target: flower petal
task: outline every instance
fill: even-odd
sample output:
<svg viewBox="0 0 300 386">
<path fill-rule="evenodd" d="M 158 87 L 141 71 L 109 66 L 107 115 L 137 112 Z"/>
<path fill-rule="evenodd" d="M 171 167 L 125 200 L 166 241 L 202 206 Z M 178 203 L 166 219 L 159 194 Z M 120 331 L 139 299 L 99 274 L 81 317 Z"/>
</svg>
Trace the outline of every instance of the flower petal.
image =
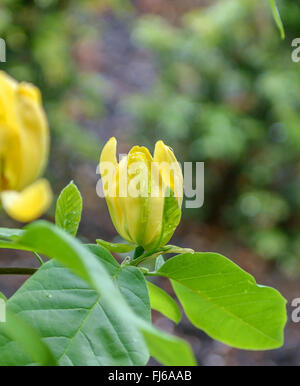
<svg viewBox="0 0 300 386">
<path fill-rule="evenodd" d="M 0 123 L 7 124 L 9 119 L 15 122 L 15 118 L 14 105 L 13 103 L 15 95 L 15 92 L 18 86 L 18 83 L 4 72 L 0 70 Z"/>
<path fill-rule="evenodd" d="M 101 153 L 100 160 L 100 166 L 101 164 L 101 163 L 110 162 L 115 165 L 117 165 L 118 164 L 116 156 L 116 153 L 117 141 L 115 137 L 111 137 L 107 143 L 105 145 Z"/>
<path fill-rule="evenodd" d="M 17 190 L 22 189 L 33 182 L 43 171 L 47 162 L 50 140 L 48 124 L 47 119 L 42 106 L 40 93 L 38 89 L 32 85 L 25 83 L 21 83 L 18 88 L 16 94 L 16 100 L 15 104 L 18 126 L 21 157 L 21 164 L 17 166 L 19 174 L 19 182 L 16 188 Z"/>
<path fill-rule="evenodd" d="M 40 179 L 20 192 L 14 191 L 5 191 L 1 193 L 1 197 L 3 208 L 7 212 L 9 216 L 18 221 L 23 222 L 29 222 L 34 220 L 41 216 L 48 208 L 50 206 L 52 198 L 52 193 L 51 188 L 49 182 L 45 179 Z"/>
<path fill-rule="evenodd" d="M 178 198 L 178 201 L 181 207 L 182 202 L 183 192 L 183 176 L 181 168 L 171 148 L 167 146 L 161 140 L 156 143 L 154 154 L 154 162 L 157 162 L 161 174 L 165 184 L 170 187 L 173 192 L 174 192 L 174 196 Z"/>
<path fill-rule="evenodd" d="M 4 166 L 2 173 L 6 183 L 1 182 L 1 189 L 20 190 L 32 183 L 42 172 L 45 166 L 48 156 L 49 144 L 49 130 L 47 120 L 42 106 L 40 93 L 38 89 L 32 85 L 27 83 L 18 83 L 5 73 L 0 71 L 0 124 L 1 140 L 5 140 L 5 146 L 2 146 L 0 156 Z"/>
<path fill-rule="evenodd" d="M 117 142 L 115 137 L 112 137 L 105 145 L 101 153 L 100 160 L 100 170 L 106 202 L 109 210 L 112 221 L 118 233 L 126 240 L 130 242 L 134 241 L 129 237 L 128 233 L 125 229 L 125 218 L 124 211 L 120 204 L 119 193 L 119 183 L 118 179 L 119 173 L 119 167 L 116 156 L 116 152 Z M 123 157 L 123 163 L 125 160 Z"/>
</svg>

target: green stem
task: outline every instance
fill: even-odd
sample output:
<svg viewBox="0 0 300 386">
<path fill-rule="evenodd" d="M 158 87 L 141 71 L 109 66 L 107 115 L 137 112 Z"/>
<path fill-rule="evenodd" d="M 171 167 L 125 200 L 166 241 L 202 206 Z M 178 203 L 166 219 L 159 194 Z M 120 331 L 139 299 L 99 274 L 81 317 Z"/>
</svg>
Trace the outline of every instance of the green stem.
<svg viewBox="0 0 300 386">
<path fill-rule="evenodd" d="M 44 263 L 42 259 L 39 255 L 38 253 L 34 252 L 33 253 L 34 255 L 42 266 Z"/>
<path fill-rule="evenodd" d="M 33 275 L 39 269 L 33 268 L 28 268 L 10 267 L 6 267 L 4 268 L 0 268 L 0 275 Z"/>
</svg>

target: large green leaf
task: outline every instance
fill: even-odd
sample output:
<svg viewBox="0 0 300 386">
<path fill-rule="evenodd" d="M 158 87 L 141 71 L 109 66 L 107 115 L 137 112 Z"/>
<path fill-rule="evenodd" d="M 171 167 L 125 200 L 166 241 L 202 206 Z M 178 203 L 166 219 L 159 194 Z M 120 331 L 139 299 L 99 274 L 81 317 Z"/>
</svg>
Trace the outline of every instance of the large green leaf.
<svg viewBox="0 0 300 386">
<path fill-rule="evenodd" d="M 58 228 L 44 222 L 40 222 L 30 225 L 19 242 L 49 257 L 55 257 L 93 285 L 98 291 L 91 288 L 87 283 L 53 261 L 47 263 L 31 278 L 20 289 L 7 303 L 7 307 L 16 313 L 19 311 L 20 316 L 39 331 L 60 364 L 66 364 L 143 365 L 148 361 L 148 352 L 139 331 L 127 319 L 127 308 L 122 310 L 123 301 L 120 295 L 105 269 L 98 259 L 76 240 Z M 12 355 L 11 350 L 18 351 L 18 346 L 14 344 L 5 344 L 1 349 L 1 356 L 0 363 L 5 364 L 11 358 L 19 358 L 17 364 L 26 364 L 31 363 L 29 357 L 25 356 Z M 98 251 L 102 249 L 104 257 L 110 255 L 104 248 L 98 247 Z"/>
<path fill-rule="evenodd" d="M 213 338 L 235 347 L 245 349 L 262 350 L 278 348 L 283 344 L 283 331 L 286 321 L 285 299 L 274 289 L 257 285 L 253 277 L 244 271 L 235 264 L 223 256 L 215 253 L 197 253 L 179 255 L 167 261 L 157 273 L 171 279 L 175 291 L 188 317 L 194 325 L 203 330 Z"/>
<path fill-rule="evenodd" d="M 114 280 L 127 302 L 135 313 L 147 321 L 151 323 L 151 310 L 149 297 L 145 279 L 144 277 L 138 268 L 131 266 L 120 266 L 108 251 L 104 248 L 98 245 L 88 245 L 89 249 L 96 255 Z"/>
<path fill-rule="evenodd" d="M 103 302 L 99 294 L 84 281 L 76 276 L 71 271 L 53 260 L 44 265 L 7 303 L 7 309 L 17 314 L 23 321 L 37 330 L 53 354 L 59 365 L 145 365 L 148 359 L 148 352 L 138 331 L 127 325 L 126 318 L 121 318 L 109 307 L 107 302 Z M 21 354 L 18 344 L 5 339 L 0 334 L 0 365 L 26 365 L 33 363 L 25 353 Z M 131 290 L 135 291 L 134 284 Z"/>
<path fill-rule="evenodd" d="M 175 323 L 179 323 L 181 317 L 181 313 L 179 307 L 174 299 L 167 293 L 159 287 L 150 282 L 147 282 L 149 292 L 151 308 L 158 311 L 168 318 L 175 322 Z"/>
<path fill-rule="evenodd" d="M 91 288 L 96 290 L 97 294 L 96 296 L 100 295 L 101 305 L 109 314 L 110 319 L 120 323 L 120 326 L 126 328 L 126 334 L 137 337 L 132 341 L 136 344 L 135 351 L 131 354 L 136 356 L 138 361 L 142 362 L 144 353 L 143 340 L 138 334 L 137 328 L 141 331 L 146 341 L 152 356 L 166 365 L 184 364 L 189 365 L 195 364 L 194 357 L 188 344 L 182 340 L 164 333 L 154 327 L 142 317 L 136 315 L 128 305 L 131 301 L 126 302 L 117 287 L 111 279 L 100 258 L 96 256 L 78 241 L 62 230 L 49 223 L 43 221 L 39 221 L 28 226 L 26 231 L 22 237 L 19 244 L 15 243 L 15 248 L 26 248 L 56 259 L 71 270 L 78 276 L 87 282 Z M 50 262 L 46 264 L 30 279 L 24 285 L 11 300 L 12 301 L 30 285 L 34 286 L 35 281 L 39 275 L 45 273 L 49 266 L 54 263 Z M 64 296 L 62 289 L 66 285 L 64 280 L 59 280 L 60 287 L 55 292 L 56 296 Z M 105 255 L 101 255 L 102 260 L 111 260 L 108 256 L 108 250 Z M 40 285 L 45 286 L 48 280 L 46 275 Z M 84 312 L 84 305 L 74 312 L 80 313 Z M 65 328 L 66 335 L 73 325 L 67 325 Z M 30 360 L 22 355 L 21 355 L 21 360 Z M 100 318 L 98 321 L 100 329 L 102 320 Z M 16 346 L 12 343 L 10 346 L 17 350 Z M 141 348 L 140 352 L 136 352 L 136 347 Z M 53 301 L 54 297 L 50 297 L 48 301 Z M 109 341 L 111 336 L 105 338 Z M 64 319 L 60 322 L 64 325 Z M 50 323 L 48 318 L 47 327 Z M 32 301 L 36 298 L 34 294 Z M 29 316 L 32 311 L 28 311 Z M 14 354 L 12 358 L 17 358 Z M 86 285 L 81 282 L 82 286 Z"/>
<path fill-rule="evenodd" d="M 69 233 L 74 236 L 76 235 L 80 223 L 82 210 L 82 198 L 80 193 L 73 181 L 63 189 L 57 201 L 56 208 L 55 221 L 56 219 L 56 225 L 67 231 Z"/>
<path fill-rule="evenodd" d="M 143 319 L 135 319 L 134 322 L 139 327 L 142 332 L 151 354 L 155 358 L 162 363 L 171 366 L 195 365 L 196 363 L 192 352 L 189 346 L 186 342 L 171 335 L 165 333 L 152 326 L 145 320 L 150 319 L 148 301 L 148 295 L 145 294 L 145 288 L 141 284 L 146 285 L 146 281 L 139 279 L 139 283 L 136 287 L 136 294 L 131 289 L 131 285 L 142 275 L 137 269 L 131 266 L 125 266 L 121 267 L 109 253 L 102 253 L 101 250 L 105 248 L 93 245 L 88 246 L 92 252 L 99 257 L 101 261 L 105 266 L 109 273 L 115 278 L 118 283 L 120 290 L 137 315 L 143 316 Z M 158 287 L 152 284 L 152 286 L 161 291 L 159 295 L 156 291 L 156 298 L 155 302 L 161 312 L 175 321 L 178 322 L 180 318 L 180 311 L 176 303 L 171 297 Z M 164 299 L 159 300 L 162 296 Z M 170 297 L 167 299 L 164 297 Z"/>
<path fill-rule="evenodd" d="M 6 348 L 12 344 L 17 345 L 31 358 L 38 364 L 45 366 L 55 366 L 57 363 L 52 353 L 39 334 L 30 324 L 18 316 L 7 310 L 6 315 L 6 322 L 0 325 L 5 334 L 0 334 L 0 345 L 1 349 L 0 360 L 0 365 L 5 365 L 18 362 L 20 353 L 20 350 L 15 351 L 10 349 L 7 352 Z M 17 342 L 15 344 L 11 341 Z M 7 359 L 4 358 L 8 355 Z M 2 351 L 3 346 L 4 350 Z"/>
<path fill-rule="evenodd" d="M 41 337 L 35 329 L 21 318 L 10 311 L 6 309 L 7 298 L 0 292 L 0 325 L 4 333 L 0 338 L 0 348 L 3 343 L 3 341 L 11 343 L 11 340 L 17 343 L 29 357 L 33 358 L 37 364 L 40 364 L 44 366 L 53 366 L 57 364 L 55 359 L 52 353 L 49 349 L 47 345 L 43 342 Z M 4 316 L 2 313 L 4 310 Z M 0 357 L 2 356 L 2 351 Z M 0 363 L 1 365 L 1 358 Z"/>
</svg>

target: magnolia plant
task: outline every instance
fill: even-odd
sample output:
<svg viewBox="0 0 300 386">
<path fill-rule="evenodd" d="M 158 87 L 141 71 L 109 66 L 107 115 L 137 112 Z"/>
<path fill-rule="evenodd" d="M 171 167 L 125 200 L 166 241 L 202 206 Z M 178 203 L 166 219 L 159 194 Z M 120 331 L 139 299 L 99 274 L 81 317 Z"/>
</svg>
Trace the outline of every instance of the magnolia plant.
<svg viewBox="0 0 300 386">
<path fill-rule="evenodd" d="M 183 190 L 182 172 L 172 150 L 161 141 L 157 142 L 153 158 L 147 148 L 135 146 L 118 164 L 116 156 L 116 141 L 113 137 L 103 148 L 100 160 L 103 190 L 113 224 L 124 242 L 117 244 L 98 239 L 95 244 L 84 244 L 76 238 L 82 210 L 82 197 L 73 181 L 61 192 L 56 205 L 55 225 L 45 221 L 33 222 L 22 229 L 0 228 L 0 248 L 26 251 L 38 258 L 41 268 L 0 268 L 0 274 L 28 274 L 29 278 L 9 300 L 0 295 L 0 302 L 6 301 L 6 322 L 0 324 L 0 365 L 145 365 L 151 356 L 164 365 L 196 365 L 191 346 L 180 338 L 161 331 L 151 323 L 151 309 L 156 310 L 175 323 L 180 323 L 182 309 L 192 324 L 213 338 L 239 349 L 252 350 L 268 350 L 280 347 L 283 343 L 283 331 L 286 320 L 285 299 L 274 289 L 256 284 L 254 278 L 221 254 L 198 252 L 168 244 L 180 221 Z M 4 207 L 11 216 L 19 220 L 31 221 L 47 208 L 51 196 L 50 189 L 44 179 L 32 184 L 45 164 L 48 142 L 48 129 L 37 89 L 30 85 L 19 84 L 1 73 L 0 105 L 1 161 L 1 198 Z M 155 277 L 163 277 L 171 282 L 176 299 L 155 284 Z M 48 261 L 44 262 L 40 255 L 47 257 Z M 166 259 L 167 254 L 174 256 Z"/>
</svg>

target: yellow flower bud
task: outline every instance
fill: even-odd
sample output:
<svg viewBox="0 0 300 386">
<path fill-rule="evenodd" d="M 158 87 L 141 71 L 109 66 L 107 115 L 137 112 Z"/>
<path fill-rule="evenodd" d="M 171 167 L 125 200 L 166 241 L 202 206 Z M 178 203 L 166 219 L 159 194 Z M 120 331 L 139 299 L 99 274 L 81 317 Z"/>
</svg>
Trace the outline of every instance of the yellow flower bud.
<svg viewBox="0 0 300 386">
<path fill-rule="evenodd" d="M 167 243 L 172 236 L 180 220 L 183 191 L 183 178 L 181 168 L 176 159 L 172 150 L 159 140 L 156 144 L 153 158 L 147 148 L 136 146 L 118 163 L 116 156 L 116 149 L 117 143 L 115 138 L 111 138 L 103 148 L 100 159 L 100 171 L 102 179 L 103 189 L 110 214 L 114 225 L 118 233 L 126 240 L 134 245 L 141 246 L 146 250 L 158 249 Z"/>
<path fill-rule="evenodd" d="M 50 141 L 48 123 L 43 109 L 39 90 L 31 84 L 17 82 L 0 70 L 0 196 L 3 207 L 10 216 L 19 221 L 28 222 L 38 218 L 49 207 L 52 197 L 51 187 L 46 179 L 37 180 L 44 170 L 47 161 Z"/>
</svg>

